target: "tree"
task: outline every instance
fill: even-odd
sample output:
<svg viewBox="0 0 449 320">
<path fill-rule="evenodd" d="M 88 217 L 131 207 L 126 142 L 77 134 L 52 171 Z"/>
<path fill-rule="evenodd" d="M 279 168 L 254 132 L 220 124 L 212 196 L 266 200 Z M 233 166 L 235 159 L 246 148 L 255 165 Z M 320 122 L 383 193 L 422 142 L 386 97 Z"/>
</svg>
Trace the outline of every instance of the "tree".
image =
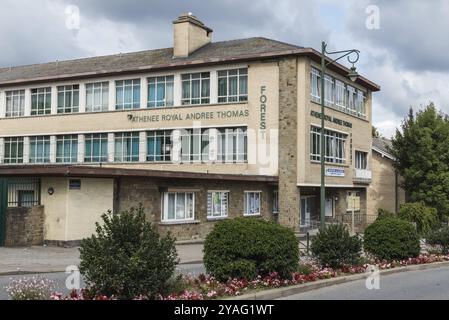
<svg viewBox="0 0 449 320">
<path fill-rule="evenodd" d="M 381 136 L 381 134 L 379 132 L 377 127 L 373 126 L 372 127 L 372 137 L 375 138 L 380 138 Z"/>
<path fill-rule="evenodd" d="M 400 175 L 403 177 L 403 188 L 408 194 L 410 202 L 423 202 L 428 206 L 436 208 L 440 217 L 449 215 L 449 124 L 447 116 L 437 111 L 432 103 L 415 115 L 411 108 L 408 115 L 401 125 L 402 131 L 397 130 L 392 142 L 392 148 L 391 153 L 396 157 L 395 166 Z"/>
<path fill-rule="evenodd" d="M 103 224 L 96 223 L 96 234 L 89 238 L 82 241 L 80 249 L 80 271 L 84 278 L 90 294 L 94 296 L 100 295 L 111 296 L 121 299 L 132 299 L 142 296 L 154 299 L 160 294 L 165 294 L 175 270 L 178 260 L 175 244 L 175 240 L 170 234 L 165 237 L 161 237 L 153 225 L 146 220 L 143 207 L 132 208 L 119 214 L 106 213 L 102 216 Z"/>
</svg>

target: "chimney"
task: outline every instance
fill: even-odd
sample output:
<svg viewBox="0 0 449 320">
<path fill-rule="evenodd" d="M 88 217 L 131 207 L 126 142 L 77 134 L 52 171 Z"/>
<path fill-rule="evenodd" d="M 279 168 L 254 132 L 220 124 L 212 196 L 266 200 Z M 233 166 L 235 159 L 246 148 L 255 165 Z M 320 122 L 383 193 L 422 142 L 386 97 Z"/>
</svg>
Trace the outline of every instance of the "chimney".
<svg viewBox="0 0 449 320">
<path fill-rule="evenodd" d="M 211 42 L 213 30 L 204 25 L 200 20 L 191 13 L 181 15 L 173 22 L 174 26 L 174 58 L 188 57 L 191 53 L 208 44 Z"/>
</svg>

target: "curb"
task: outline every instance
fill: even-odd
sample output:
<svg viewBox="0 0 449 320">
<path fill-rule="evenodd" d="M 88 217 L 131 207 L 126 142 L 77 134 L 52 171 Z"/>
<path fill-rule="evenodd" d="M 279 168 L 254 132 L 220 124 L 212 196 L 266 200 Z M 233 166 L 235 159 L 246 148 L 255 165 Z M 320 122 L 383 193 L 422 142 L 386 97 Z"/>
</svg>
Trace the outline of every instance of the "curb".
<svg viewBox="0 0 449 320">
<path fill-rule="evenodd" d="M 16 271 L 4 272 L 0 272 L 0 277 L 12 276 L 16 276 L 35 275 L 40 275 L 58 273 L 64 273 L 67 271 L 63 270 L 47 270 L 45 271 Z"/>
<path fill-rule="evenodd" d="M 340 277 L 312 282 L 295 286 L 267 290 L 226 299 L 225 300 L 272 300 L 281 299 L 293 295 L 323 288 L 355 281 L 359 280 L 363 280 L 367 278 L 367 273 L 353 275 Z M 442 267 L 449 267 L 449 261 L 444 262 L 439 262 L 427 264 L 414 265 L 389 269 L 380 271 L 380 275 L 389 275 L 399 273 L 424 270 L 434 269 Z"/>
</svg>

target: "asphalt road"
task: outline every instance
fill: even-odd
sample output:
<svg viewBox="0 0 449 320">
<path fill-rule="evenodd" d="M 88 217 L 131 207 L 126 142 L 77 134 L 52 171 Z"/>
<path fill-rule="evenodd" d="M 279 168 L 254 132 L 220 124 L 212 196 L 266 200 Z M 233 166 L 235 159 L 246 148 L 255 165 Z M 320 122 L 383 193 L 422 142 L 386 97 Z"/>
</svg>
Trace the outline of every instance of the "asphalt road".
<svg viewBox="0 0 449 320">
<path fill-rule="evenodd" d="M 8 300 L 9 296 L 6 291 L 6 287 L 15 279 L 28 278 L 36 276 L 51 280 L 56 288 L 55 287 L 56 291 L 62 293 L 67 294 L 71 291 L 66 288 L 66 280 L 69 275 L 64 273 L 47 273 L 49 274 L 29 275 L 5 276 L 0 276 L 0 300 Z M 197 275 L 205 272 L 203 264 L 184 264 L 177 267 L 177 272 L 179 273 Z M 81 278 L 81 288 L 84 287 L 84 283 Z"/>
<path fill-rule="evenodd" d="M 281 300 L 449 300 L 449 267 L 442 267 L 442 268 L 400 273 L 382 276 L 380 278 L 380 290 L 368 290 L 366 287 L 366 281 L 362 280 L 329 287 L 291 296 Z"/>
</svg>

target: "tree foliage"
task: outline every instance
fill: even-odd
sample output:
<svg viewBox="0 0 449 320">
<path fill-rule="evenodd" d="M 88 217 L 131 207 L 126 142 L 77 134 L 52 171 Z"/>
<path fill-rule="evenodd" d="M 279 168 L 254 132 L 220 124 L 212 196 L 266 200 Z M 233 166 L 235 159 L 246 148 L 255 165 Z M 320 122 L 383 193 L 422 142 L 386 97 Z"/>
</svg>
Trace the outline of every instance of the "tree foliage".
<svg viewBox="0 0 449 320">
<path fill-rule="evenodd" d="M 153 225 L 146 220 L 144 210 L 141 206 L 139 209 L 132 208 L 119 214 L 106 213 L 102 216 L 103 224 L 96 223 L 96 234 L 89 238 L 82 241 L 80 249 L 80 271 L 84 278 L 91 294 L 96 295 L 114 296 L 120 299 L 133 299 L 140 296 L 144 296 L 151 299 L 155 298 L 160 294 L 164 294 L 169 285 L 169 281 L 174 274 L 178 259 L 175 244 L 175 239 L 170 235 L 161 238 Z"/>
<path fill-rule="evenodd" d="M 401 131 L 397 130 L 392 142 L 392 154 L 396 157 L 395 166 L 397 170 L 403 178 L 403 188 L 407 193 L 411 202 L 423 202 L 428 206 L 436 208 L 440 217 L 449 214 L 449 122 L 447 116 L 439 113 L 432 103 L 424 109 L 415 114 L 411 108 L 408 115 L 403 122 Z"/>
</svg>

